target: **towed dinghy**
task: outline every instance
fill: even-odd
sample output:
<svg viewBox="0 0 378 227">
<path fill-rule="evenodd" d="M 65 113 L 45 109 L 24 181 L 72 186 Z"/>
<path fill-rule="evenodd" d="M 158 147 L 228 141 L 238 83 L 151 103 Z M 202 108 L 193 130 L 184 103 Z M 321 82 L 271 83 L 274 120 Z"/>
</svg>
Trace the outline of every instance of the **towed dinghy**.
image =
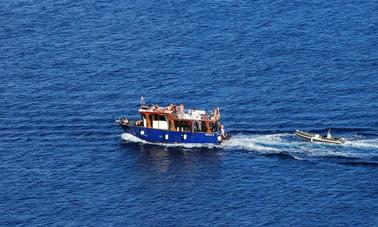
<svg viewBox="0 0 378 227">
<path fill-rule="evenodd" d="M 344 139 L 330 136 L 323 136 L 319 134 L 316 134 L 308 132 L 297 130 L 296 129 L 295 135 L 305 140 L 307 140 L 313 142 L 318 142 L 334 144 L 342 144 L 346 142 Z M 329 131 L 328 133 L 330 133 Z"/>
</svg>

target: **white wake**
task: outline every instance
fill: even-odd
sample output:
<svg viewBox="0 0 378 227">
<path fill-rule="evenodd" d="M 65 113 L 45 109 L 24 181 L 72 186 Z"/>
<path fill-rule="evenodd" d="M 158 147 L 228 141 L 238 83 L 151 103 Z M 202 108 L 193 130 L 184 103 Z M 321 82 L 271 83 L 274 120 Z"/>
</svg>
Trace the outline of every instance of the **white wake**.
<svg viewBox="0 0 378 227">
<path fill-rule="evenodd" d="M 368 139 L 366 140 L 362 140 L 348 141 L 343 145 L 347 146 L 361 148 L 373 148 L 378 149 L 378 139 Z"/>
<path fill-rule="evenodd" d="M 123 140 L 133 142 L 148 144 L 152 144 L 162 146 L 173 147 L 196 148 L 200 147 L 213 148 L 220 148 L 228 151 L 237 149 L 238 150 L 256 152 L 264 154 L 278 154 L 283 153 L 288 154 L 297 159 L 301 159 L 305 157 L 330 157 L 353 158 L 378 157 L 378 139 L 359 139 L 355 140 L 351 139 L 344 144 L 341 145 L 333 144 L 313 143 L 301 140 L 292 134 L 285 133 L 265 135 L 237 134 L 232 136 L 230 140 L 224 142 L 220 145 L 202 144 L 180 144 L 150 143 L 140 139 L 130 134 L 124 133 L 121 136 Z"/>
</svg>

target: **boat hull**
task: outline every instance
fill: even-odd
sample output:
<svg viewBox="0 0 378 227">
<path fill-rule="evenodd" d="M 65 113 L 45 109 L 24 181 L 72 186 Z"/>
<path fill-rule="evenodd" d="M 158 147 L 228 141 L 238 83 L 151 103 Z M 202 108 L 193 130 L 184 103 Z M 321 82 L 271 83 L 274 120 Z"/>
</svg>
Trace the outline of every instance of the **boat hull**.
<svg viewBox="0 0 378 227">
<path fill-rule="evenodd" d="M 216 133 L 192 132 L 184 132 L 165 130 L 150 128 L 139 126 L 133 126 L 120 124 L 125 132 L 135 136 L 145 141 L 153 143 L 177 143 L 190 144 L 194 143 L 201 144 L 220 144 L 223 140 L 228 139 L 222 137 Z"/>
<path fill-rule="evenodd" d="M 345 143 L 345 141 L 339 138 L 333 138 L 329 139 L 323 136 L 321 136 L 317 134 L 306 132 L 298 130 L 295 133 L 295 135 L 303 139 L 313 142 L 318 142 L 336 144 L 341 144 Z"/>
</svg>

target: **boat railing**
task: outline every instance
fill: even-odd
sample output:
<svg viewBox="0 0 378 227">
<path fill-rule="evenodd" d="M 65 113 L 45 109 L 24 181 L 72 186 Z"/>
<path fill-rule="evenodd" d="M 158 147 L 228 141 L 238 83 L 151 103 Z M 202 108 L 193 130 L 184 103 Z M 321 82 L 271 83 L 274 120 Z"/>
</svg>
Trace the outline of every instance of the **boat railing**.
<svg viewBox="0 0 378 227">
<path fill-rule="evenodd" d="M 213 121 L 220 120 L 220 113 L 219 108 L 214 108 L 211 112 L 207 112 L 204 110 L 188 109 L 184 109 L 184 105 L 179 105 L 171 104 L 165 107 L 161 107 L 158 105 L 152 104 L 154 105 L 143 105 L 140 107 L 140 111 L 144 112 L 149 111 L 147 112 L 164 113 L 171 113 L 176 119 L 183 120 L 209 120 Z"/>
</svg>

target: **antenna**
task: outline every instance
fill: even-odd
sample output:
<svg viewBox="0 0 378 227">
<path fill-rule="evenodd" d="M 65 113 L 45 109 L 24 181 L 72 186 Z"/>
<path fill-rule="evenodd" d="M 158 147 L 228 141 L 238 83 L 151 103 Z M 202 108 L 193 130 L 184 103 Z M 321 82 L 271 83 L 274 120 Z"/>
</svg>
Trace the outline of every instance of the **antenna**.
<svg viewBox="0 0 378 227">
<path fill-rule="evenodd" d="M 145 105 L 145 103 L 144 96 L 141 96 L 140 101 L 140 103 L 141 107 Z"/>
</svg>

